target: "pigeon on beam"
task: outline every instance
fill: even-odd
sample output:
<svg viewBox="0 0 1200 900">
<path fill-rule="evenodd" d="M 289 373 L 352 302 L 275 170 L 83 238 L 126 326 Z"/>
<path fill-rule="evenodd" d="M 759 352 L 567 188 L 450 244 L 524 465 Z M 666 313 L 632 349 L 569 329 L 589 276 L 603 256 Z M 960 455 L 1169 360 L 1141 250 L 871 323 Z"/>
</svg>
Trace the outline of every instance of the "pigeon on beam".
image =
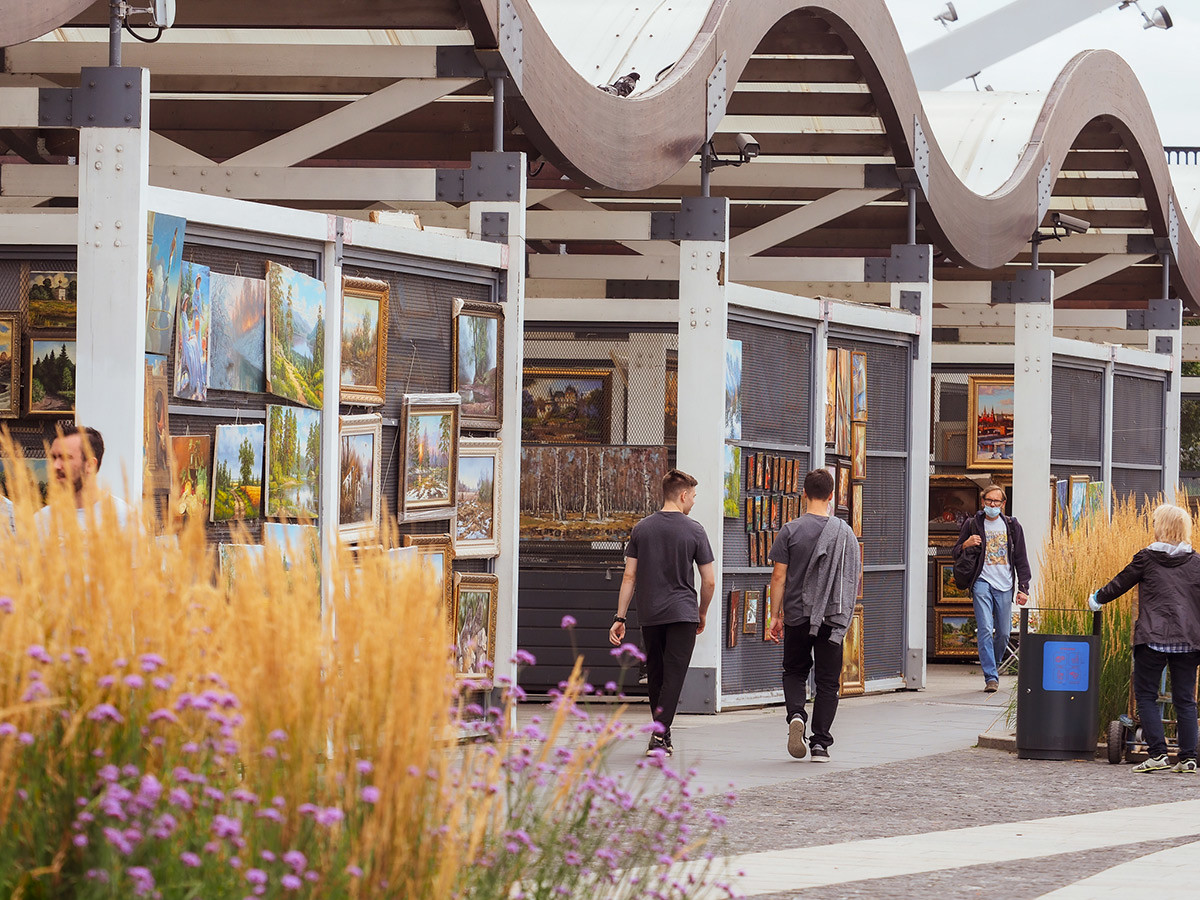
<svg viewBox="0 0 1200 900">
<path fill-rule="evenodd" d="M 607 85 L 598 85 L 597 87 L 604 92 L 622 97 L 627 97 L 634 91 L 637 82 L 640 78 L 640 74 L 636 72 L 632 72 L 619 78 L 611 84 Z"/>
</svg>

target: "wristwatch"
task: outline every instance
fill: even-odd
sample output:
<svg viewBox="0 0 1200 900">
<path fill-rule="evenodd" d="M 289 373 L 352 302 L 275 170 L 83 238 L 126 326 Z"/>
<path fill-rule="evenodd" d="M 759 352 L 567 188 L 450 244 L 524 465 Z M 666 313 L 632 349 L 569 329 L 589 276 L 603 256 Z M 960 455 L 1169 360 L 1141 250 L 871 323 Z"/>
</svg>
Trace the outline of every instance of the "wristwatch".
<svg viewBox="0 0 1200 900">
<path fill-rule="evenodd" d="M 618 622 L 623 624 L 626 623 L 626 618 L 618 614 L 614 614 L 613 619 L 614 622 Z"/>
</svg>

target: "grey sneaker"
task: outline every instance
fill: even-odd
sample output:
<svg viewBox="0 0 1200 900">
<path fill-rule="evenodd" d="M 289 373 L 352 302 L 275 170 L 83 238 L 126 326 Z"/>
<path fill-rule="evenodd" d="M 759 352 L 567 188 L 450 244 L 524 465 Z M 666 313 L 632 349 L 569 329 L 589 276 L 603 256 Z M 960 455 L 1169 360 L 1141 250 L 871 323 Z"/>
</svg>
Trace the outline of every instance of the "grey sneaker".
<svg viewBox="0 0 1200 900">
<path fill-rule="evenodd" d="M 993 693 L 997 691 L 999 687 L 998 681 L 994 680 L 986 681 L 984 691 L 988 693 Z"/>
<path fill-rule="evenodd" d="M 830 759 L 829 751 L 824 747 L 818 744 L 813 744 L 811 747 L 811 761 L 815 763 L 828 763 Z"/>
<path fill-rule="evenodd" d="M 805 721 L 797 715 L 789 723 L 788 741 L 787 746 L 789 754 L 794 758 L 799 759 L 804 758 L 808 752 L 805 740 Z"/>
<path fill-rule="evenodd" d="M 1196 759 L 1180 759 L 1171 770 L 1173 773 L 1196 774 L 1198 770 Z"/>
<path fill-rule="evenodd" d="M 1133 773 L 1148 773 L 1166 771 L 1172 769 L 1167 757 L 1164 753 L 1163 755 L 1150 757 L 1143 761 L 1133 768 Z"/>
</svg>

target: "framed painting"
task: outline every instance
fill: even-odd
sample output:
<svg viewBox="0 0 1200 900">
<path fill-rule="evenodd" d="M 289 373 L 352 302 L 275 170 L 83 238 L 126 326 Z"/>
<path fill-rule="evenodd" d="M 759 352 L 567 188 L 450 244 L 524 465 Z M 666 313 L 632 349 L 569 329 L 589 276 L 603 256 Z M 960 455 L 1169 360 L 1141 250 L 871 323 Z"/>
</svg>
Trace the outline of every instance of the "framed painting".
<svg viewBox="0 0 1200 900">
<path fill-rule="evenodd" d="M 44 504 L 49 487 L 51 476 L 49 459 L 22 456 L 15 458 L 4 458 L 0 463 L 0 485 L 5 496 L 11 499 L 16 491 L 22 489 L 17 487 L 16 482 L 22 479 L 29 479 L 24 484 L 36 492 L 33 496 L 38 503 Z"/>
<path fill-rule="evenodd" d="M 867 396 L 867 354 L 863 351 L 852 351 L 851 356 L 851 417 L 854 422 L 864 422 L 868 419 Z"/>
<path fill-rule="evenodd" d="M 319 553 L 320 539 L 317 526 L 274 522 L 264 522 L 263 527 L 263 546 L 269 545 L 278 549 L 285 569 L 289 569 L 295 563 L 300 561 L 306 556 L 311 560 L 314 570 L 319 571 Z"/>
<path fill-rule="evenodd" d="M 457 509 L 454 533 L 455 556 L 460 558 L 477 557 L 489 558 L 499 555 L 499 492 L 501 469 L 501 443 L 497 438 L 463 438 L 459 443 Z"/>
<path fill-rule="evenodd" d="M 446 612 L 448 621 L 453 625 L 453 609 L 450 604 L 453 581 L 452 561 L 454 557 L 451 534 L 439 535 L 403 535 L 403 547 L 415 547 L 420 561 L 425 565 L 429 566 L 437 580 L 441 605 Z"/>
<path fill-rule="evenodd" d="M 861 483 L 854 483 L 851 488 L 851 526 L 856 536 L 862 538 L 863 522 L 863 497 L 864 485 Z"/>
<path fill-rule="evenodd" d="M 1014 380 L 1012 376 L 983 376 L 969 375 L 968 380 L 968 417 L 967 468 L 1011 471 L 1014 445 L 1013 433 L 1014 413 Z"/>
<path fill-rule="evenodd" d="M 862 540 L 858 541 L 859 557 L 859 575 L 856 594 L 856 599 L 860 600 L 864 598 L 865 562 L 865 544 Z"/>
<path fill-rule="evenodd" d="M 386 281 L 354 277 L 342 277 L 342 308 L 340 402 L 349 404 L 378 405 L 383 404 L 387 367 L 387 348 L 389 285 Z"/>
<path fill-rule="evenodd" d="M 1069 491 L 1069 482 L 1065 479 L 1061 479 L 1056 482 L 1055 500 L 1056 506 L 1056 519 L 1058 527 L 1065 530 L 1069 530 L 1070 524 Z"/>
<path fill-rule="evenodd" d="M 454 577 L 453 635 L 456 657 L 456 674 L 461 679 L 491 678 L 491 664 L 495 656 L 498 601 L 498 578 L 494 575 L 460 573 Z"/>
<path fill-rule="evenodd" d="M 0 315 L 0 418 L 18 418 L 21 413 L 20 393 L 21 331 L 19 315 L 14 314 Z"/>
<path fill-rule="evenodd" d="M 611 400 L 611 369 L 576 369 L 529 366 L 523 370 L 522 409 L 522 443 L 608 443 Z"/>
<path fill-rule="evenodd" d="M 935 647 L 935 656 L 972 658 L 978 655 L 977 631 L 974 613 L 969 609 L 935 609 L 935 623 L 934 627 Z"/>
<path fill-rule="evenodd" d="M 678 421 L 678 368 L 677 351 L 668 350 L 664 374 L 664 436 L 663 440 L 665 444 L 675 444 L 677 439 Z"/>
<path fill-rule="evenodd" d="M 178 316 L 175 345 L 174 396 L 185 400 L 202 401 L 206 400 L 209 377 L 209 356 L 211 325 L 210 268 L 189 262 L 185 264 L 178 306 Z"/>
<path fill-rule="evenodd" d="M 865 690 L 864 637 L 864 606 L 856 603 L 842 643 L 843 661 L 839 681 L 839 696 L 849 696 L 863 694 Z"/>
<path fill-rule="evenodd" d="M 952 485 L 935 485 L 930 487 L 929 512 L 929 530 L 957 534 L 964 523 L 979 511 L 979 491 L 975 486 L 969 487 Z"/>
<path fill-rule="evenodd" d="M 265 431 L 264 424 L 216 425 L 214 451 L 212 501 L 210 507 L 210 521 L 217 522 L 254 519 L 260 517 L 262 505 L 262 483 Z"/>
<path fill-rule="evenodd" d="M 317 518 L 320 462 L 320 411 L 301 407 L 271 405 L 267 407 L 264 514 L 268 517 L 302 521 Z"/>
<path fill-rule="evenodd" d="M 837 389 L 838 385 L 837 376 L 837 349 L 830 347 L 826 352 L 825 405 L 825 443 L 832 446 L 836 444 L 837 412 Z"/>
<path fill-rule="evenodd" d="M 1070 526 L 1072 530 L 1078 528 L 1084 520 L 1087 500 L 1087 486 L 1090 480 L 1088 475 L 1070 475 L 1069 480 L 1069 506 Z"/>
<path fill-rule="evenodd" d="M 728 628 L 727 646 L 731 648 L 736 647 L 740 621 L 742 590 L 731 590 L 729 594 L 727 618 Z"/>
<path fill-rule="evenodd" d="M 212 272 L 210 280 L 211 320 L 208 386 L 213 389 L 258 393 L 265 392 L 264 352 L 265 345 L 266 284 L 264 280 Z"/>
<path fill-rule="evenodd" d="M 1089 481 L 1086 490 L 1086 516 L 1095 523 L 1100 523 L 1107 520 L 1105 505 L 1105 482 Z"/>
<path fill-rule="evenodd" d="M 852 480 L 859 481 L 866 479 L 865 461 L 866 457 L 866 422 L 853 422 L 851 427 L 852 441 L 851 466 Z"/>
<path fill-rule="evenodd" d="M 771 587 L 768 582 L 763 592 L 764 601 L 763 614 L 763 640 L 766 641 L 772 626 L 773 620 L 772 614 Z"/>
<path fill-rule="evenodd" d="M 261 577 L 265 558 L 265 546 L 261 544 L 249 544 L 219 543 L 218 548 L 219 568 L 226 590 L 233 590 L 235 578 L 255 576 Z"/>
<path fill-rule="evenodd" d="M 269 393 L 313 409 L 323 408 L 324 305 L 327 300 L 323 281 L 268 260 L 266 272 L 267 288 L 267 306 L 265 336 L 266 387 Z"/>
<path fill-rule="evenodd" d="M 972 604 L 971 590 L 958 588 L 954 580 L 953 574 L 954 560 L 950 557 L 936 557 L 934 561 L 935 571 L 935 602 L 939 604 Z"/>
<path fill-rule="evenodd" d="M 144 358 L 145 380 L 143 437 L 145 476 L 144 488 L 151 491 L 168 491 L 171 487 L 170 443 L 168 401 L 169 384 L 167 356 L 146 353 Z"/>
<path fill-rule="evenodd" d="M 339 537 L 347 541 L 371 541 L 377 537 L 381 515 L 382 449 L 382 417 L 377 414 L 343 416 L 339 417 L 339 496 L 338 529 Z"/>
<path fill-rule="evenodd" d="M 176 308 L 182 282 L 182 260 L 186 219 L 150 211 L 147 218 L 147 315 L 145 352 L 166 356 L 171 348 L 172 329 L 176 319 Z"/>
<path fill-rule="evenodd" d="M 741 456 L 741 448 L 730 444 L 724 444 L 724 471 L 723 516 L 727 518 L 740 518 Z"/>
<path fill-rule="evenodd" d="M 455 394 L 405 394 L 403 398 L 400 435 L 401 458 L 399 510 L 403 519 L 410 520 L 450 517 L 456 504 L 460 395 Z"/>
<path fill-rule="evenodd" d="M 742 630 L 744 634 L 753 634 L 757 631 L 758 621 L 758 608 L 761 601 L 762 592 L 757 590 L 745 590 L 744 595 L 744 606 Z"/>
<path fill-rule="evenodd" d="M 851 451 L 850 445 L 851 435 L 851 353 L 850 349 L 838 348 L 837 353 L 837 392 L 835 452 L 839 455 L 849 455 Z"/>
<path fill-rule="evenodd" d="M 837 507 L 842 510 L 849 510 L 851 498 L 851 478 L 852 474 L 851 467 L 843 463 L 839 463 L 837 467 L 837 488 L 836 493 L 837 503 Z"/>
<path fill-rule="evenodd" d="M 209 505 L 211 497 L 212 441 L 209 435 L 185 435 L 172 437 L 170 441 L 172 485 L 171 492 L 171 517 L 175 522 L 195 517 L 202 521 L 209 521 Z"/>
<path fill-rule="evenodd" d="M 50 338 L 31 335 L 26 362 L 26 389 L 27 411 L 30 416 L 46 417 L 58 419 L 73 418 L 75 410 L 76 344 L 74 339 Z"/>
<path fill-rule="evenodd" d="M 742 374 L 742 344 L 741 340 L 725 339 L 725 439 L 731 441 L 741 440 L 742 426 L 742 394 L 741 390 Z"/>
<path fill-rule="evenodd" d="M 489 430 L 499 429 L 502 420 L 503 350 L 503 312 L 499 303 L 463 302 L 453 324 L 454 390 L 460 394 L 462 426 L 466 428 Z"/>
<path fill-rule="evenodd" d="M 77 322 L 77 273 L 73 271 L 35 269 L 27 264 L 23 268 L 26 273 L 23 282 L 26 304 L 28 328 L 33 329 L 75 329 Z"/>
</svg>

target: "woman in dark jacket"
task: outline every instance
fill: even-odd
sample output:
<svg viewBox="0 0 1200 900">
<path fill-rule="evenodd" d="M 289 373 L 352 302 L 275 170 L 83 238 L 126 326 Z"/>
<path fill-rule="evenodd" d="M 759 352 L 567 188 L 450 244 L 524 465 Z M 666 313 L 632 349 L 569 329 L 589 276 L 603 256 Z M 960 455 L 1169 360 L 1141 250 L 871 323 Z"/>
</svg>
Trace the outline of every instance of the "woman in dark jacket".
<svg viewBox="0 0 1200 900">
<path fill-rule="evenodd" d="M 1190 545 L 1192 521 L 1188 512 L 1174 505 L 1161 505 L 1155 509 L 1152 519 L 1155 541 L 1136 554 L 1129 565 L 1089 598 L 1089 607 L 1095 611 L 1139 584 L 1138 614 L 1133 637 L 1133 687 L 1141 727 L 1149 749 L 1149 758 L 1134 768 L 1137 773 L 1167 771 L 1195 774 L 1197 770 L 1198 721 L 1195 696 L 1197 667 L 1200 662 L 1200 559 Z M 1176 766 L 1169 765 L 1163 722 L 1157 702 L 1159 683 L 1165 666 L 1170 668 L 1172 699 L 1176 712 L 1179 748 Z"/>
</svg>

